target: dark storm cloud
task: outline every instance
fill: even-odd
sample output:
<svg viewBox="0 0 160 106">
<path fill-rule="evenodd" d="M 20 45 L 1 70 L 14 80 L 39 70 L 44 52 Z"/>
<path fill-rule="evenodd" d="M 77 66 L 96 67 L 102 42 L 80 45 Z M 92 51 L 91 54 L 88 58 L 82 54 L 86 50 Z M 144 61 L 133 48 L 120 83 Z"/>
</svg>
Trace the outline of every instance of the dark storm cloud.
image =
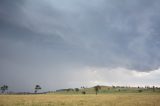
<svg viewBox="0 0 160 106">
<path fill-rule="evenodd" d="M 0 83 L 7 83 L 11 84 L 11 81 L 18 82 L 13 84 L 18 85 L 22 84 L 29 88 L 37 83 L 45 83 L 44 86 L 48 85 L 51 87 L 54 85 L 59 87 L 66 87 L 68 84 L 63 82 L 71 80 L 72 73 L 79 69 L 81 67 L 99 67 L 116 68 L 120 67 L 128 69 L 132 69 L 138 71 L 151 71 L 159 68 L 160 62 L 160 57 L 159 53 L 160 45 L 159 27 L 160 23 L 160 17 L 159 13 L 160 9 L 158 4 L 160 3 L 158 0 L 150 1 L 152 0 L 133 0 L 135 1 L 124 0 L 120 1 L 116 0 L 94 0 L 90 1 L 80 0 L 71 0 L 67 1 L 63 0 L 22 0 L 1 0 L 0 3 L 0 67 Z M 19 83 L 19 80 L 23 81 L 26 84 Z"/>
</svg>

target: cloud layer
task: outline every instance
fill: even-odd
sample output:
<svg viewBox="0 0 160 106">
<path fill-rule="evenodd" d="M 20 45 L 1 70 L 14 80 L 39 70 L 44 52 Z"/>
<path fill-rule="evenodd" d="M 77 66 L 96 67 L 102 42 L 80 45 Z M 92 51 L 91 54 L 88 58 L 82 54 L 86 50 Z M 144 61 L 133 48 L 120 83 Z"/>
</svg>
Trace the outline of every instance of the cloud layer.
<svg viewBox="0 0 160 106">
<path fill-rule="evenodd" d="M 117 75 L 122 76 L 129 72 L 134 73 L 140 73 L 146 75 L 145 73 L 153 73 L 149 71 L 159 70 L 160 62 L 160 56 L 159 52 L 160 48 L 159 38 L 160 17 L 159 13 L 160 9 L 159 5 L 160 1 L 156 0 L 152 1 L 140 0 L 142 1 L 136 0 L 132 1 L 126 0 L 119 1 L 115 0 L 94 0 L 90 1 L 82 0 L 71 0 L 67 1 L 63 0 L 26 0 L 16 0 L 12 1 L 6 0 L 1 0 L 0 7 L 0 74 L 0 84 L 6 83 L 11 84 L 12 80 L 14 82 L 12 86 L 16 85 L 15 89 L 18 89 L 16 86 L 26 86 L 19 89 L 29 89 L 36 83 L 44 84 L 44 86 L 50 86 L 46 89 L 53 88 L 53 89 L 74 86 L 81 86 L 81 78 L 90 82 L 98 81 L 96 77 L 89 79 L 91 75 L 90 74 L 84 78 L 82 77 L 75 77 L 74 73 L 88 74 L 84 71 L 86 67 L 95 68 L 98 75 L 104 72 L 107 78 L 109 73 L 115 72 L 116 73 L 110 76 L 115 76 Z M 107 85 L 115 81 L 105 79 Z M 133 82 L 135 77 L 131 75 L 130 78 Z M 160 81 L 159 79 L 155 79 L 155 82 Z M 121 71 L 121 69 L 128 70 L 126 71 Z M 101 69 L 105 69 L 105 71 L 101 71 Z M 116 72 L 112 70 L 117 70 Z M 77 81 L 70 81 L 75 80 Z"/>
</svg>

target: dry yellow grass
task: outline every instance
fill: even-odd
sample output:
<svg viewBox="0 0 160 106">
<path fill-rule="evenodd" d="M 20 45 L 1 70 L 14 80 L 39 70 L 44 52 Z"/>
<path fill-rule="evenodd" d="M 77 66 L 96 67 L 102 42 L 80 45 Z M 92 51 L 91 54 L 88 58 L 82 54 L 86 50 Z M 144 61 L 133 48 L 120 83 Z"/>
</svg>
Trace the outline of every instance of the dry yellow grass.
<svg viewBox="0 0 160 106">
<path fill-rule="evenodd" d="M 160 95 L 158 94 L 106 94 L 96 95 L 98 96 L 91 94 L 93 95 L 71 95 L 53 94 L 47 94 L 45 95 L 0 95 L 0 106 L 160 106 Z"/>
</svg>

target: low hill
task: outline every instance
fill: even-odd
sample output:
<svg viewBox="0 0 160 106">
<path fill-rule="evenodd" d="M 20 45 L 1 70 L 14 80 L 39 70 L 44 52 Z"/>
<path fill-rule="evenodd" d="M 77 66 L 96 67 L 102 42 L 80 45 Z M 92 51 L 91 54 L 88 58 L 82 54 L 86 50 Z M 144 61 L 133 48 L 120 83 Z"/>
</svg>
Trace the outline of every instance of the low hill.
<svg viewBox="0 0 160 106">
<path fill-rule="evenodd" d="M 141 92 L 146 93 L 160 93 L 160 88 L 158 87 L 129 87 L 125 86 L 127 87 L 123 86 L 109 86 L 99 85 L 100 89 L 98 89 L 98 93 L 100 94 L 113 93 L 143 93 Z M 80 94 L 85 92 L 87 94 L 95 94 L 95 85 L 94 87 L 86 88 L 85 87 L 79 88 L 72 88 L 64 89 L 56 90 L 55 94 L 56 93 L 60 93 L 65 94 L 63 93 L 68 94 Z M 77 89 L 79 90 L 76 90 Z"/>
</svg>

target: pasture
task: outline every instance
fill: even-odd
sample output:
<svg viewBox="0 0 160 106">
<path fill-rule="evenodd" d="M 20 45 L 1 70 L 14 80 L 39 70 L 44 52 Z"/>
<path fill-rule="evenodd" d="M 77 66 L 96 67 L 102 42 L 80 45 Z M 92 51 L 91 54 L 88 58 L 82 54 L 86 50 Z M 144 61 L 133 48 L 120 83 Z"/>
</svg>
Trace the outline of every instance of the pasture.
<svg viewBox="0 0 160 106">
<path fill-rule="evenodd" d="M 92 94 L 88 94 L 84 95 L 80 94 L 46 94 L 28 95 L 0 95 L 0 106 L 160 106 L 160 94 L 156 93 L 113 93 L 109 94 L 97 94 L 99 95 Z"/>
</svg>

